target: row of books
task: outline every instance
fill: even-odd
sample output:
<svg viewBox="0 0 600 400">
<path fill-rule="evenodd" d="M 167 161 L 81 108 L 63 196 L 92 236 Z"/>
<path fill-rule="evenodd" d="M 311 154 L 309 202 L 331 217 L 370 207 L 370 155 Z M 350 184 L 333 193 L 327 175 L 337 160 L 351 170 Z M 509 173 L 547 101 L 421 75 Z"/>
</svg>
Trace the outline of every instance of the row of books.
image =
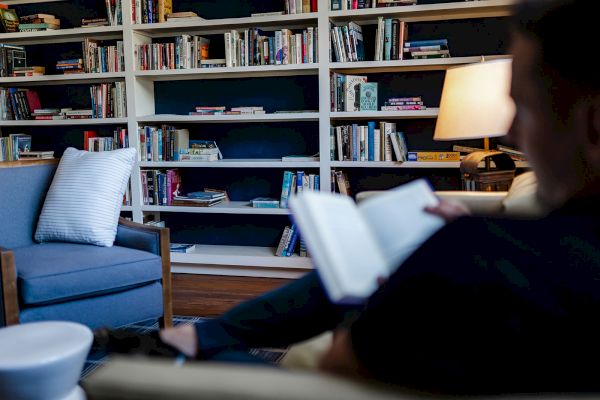
<svg viewBox="0 0 600 400">
<path fill-rule="evenodd" d="M 332 56 L 332 61 L 343 62 L 348 62 L 365 61 L 365 55 L 362 30 L 361 26 L 353 22 L 349 22 L 347 25 L 337 26 L 332 26 L 330 30 L 331 46 L 330 50 L 334 58 Z"/>
<path fill-rule="evenodd" d="M 316 191 L 320 190 L 320 179 L 319 175 L 313 174 L 307 174 L 303 171 L 291 172 L 293 171 L 284 171 L 281 194 L 279 204 L 279 208 L 288 208 L 288 202 L 290 197 L 298 193 L 305 191 Z"/>
<path fill-rule="evenodd" d="M 122 0 L 105 0 L 107 15 L 108 22 L 110 26 L 117 26 L 123 24 L 123 4 Z"/>
<path fill-rule="evenodd" d="M 196 35 L 182 35 L 175 38 L 175 43 L 159 43 L 136 45 L 135 50 L 136 66 L 137 70 L 153 70 L 184 69 L 197 68 L 201 67 L 203 60 L 208 60 L 209 56 L 209 48 L 210 40 Z"/>
<path fill-rule="evenodd" d="M 245 30 L 240 32 L 233 30 L 224 34 L 226 66 L 231 67 L 261 65 L 279 65 L 311 63 L 318 63 L 318 29 L 312 27 L 296 33 L 289 29 L 285 29 L 274 31 L 273 36 L 267 36 L 262 30 L 254 28 Z"/>
<path fill-rule="evenodd" d="M 90 86 L 90 91 L 92 107 L 91 118 L 121 118 L 127 116 L 126 105 L 126 95 L 125 82 L 119 82 L 105 83 Z"/>
<path fill-rule="evenodd" d="M 285 14 L 296 14 L 316 12 L 318 11 L 318 0 L 283 0 L 284 4 L 284 9 Z"/>
<path fill-rule="evenodd" d="M 34 90 L 15 88 L 0 88 L 0 120 L 26 120 L 31 119 L 33 110 L 41 108 L 38 95 Z"/>
<path fill-rule="evenodd" d="M 84 150 L 92 152 L 110 151 L 122 148 L 129 148 L 129 138 L 126 128 L 116 128 L 113 132 L 113 137 L 106 137 L 98 136 L 98 132 L 88 130 L 84 131 L 84 141 L 83 139 Z"/>
<path fill-rule="evenodd" d="M 375 52 L 374 61 L 403 60 L 404 58 L 403 48 L 408 36 L 408 26 L 406 22 L 396 19 L 378 17 L 378 21 L 375 39 Z"/>
<path fill-rule="evenodd" d="M 150 126 L 146 126 L 138 128 L 138 132 L 140 139 L 140 159 L 143 161 L 152 161 L 156 162 L 169 161 L 217 161 L 223 157 L 215 141 L 207 140 L 189 140 L 189 131 L 186 129 L 177 129 L 171 126 L 164 125 L 160 127 Z"/>
<path fill-rule="evenodd" d="M 352 192 L 350 186 L 348 175 L 343 171 L 333 169 L 330 171 L 331 183 L 331 193 L 339 193 L 346 196 L 352 196 Z"/>
<path fill-rule="evenodd" d="M 140 173 L 142 194 L 142 201 L 144 205 L 173 205 L 173 198 L 181 195 L 181 177 L 178 169 L 158 170 L 154 169 L 150 170 L 141 169 Z"/>
<path fill-rule="evenodd" d="M 335 112 L 344 111 L 348 112 L 361 111 L 376 111 L 378 106 L 378 88 L 377 83 L 367 83 L 367 76 L 347 75 L 336 73 L 332 73 L 330 79 L 331 101 L 331 111 Z"/>
<path fill-rule="evenodd" d="M 359 9 L 382 7 L 400 6 L 413 5 L 417 4 L 417 0 L 330 0 L 330 9 L 333 11 Z"/>
<path fill-rule="evenodd" d="M 101 41 L 89 38 L 85 38 L 83 44 L 83 59 L 75 60 L 83 64 L 83 70 L 79 70 L 78 72 L 94 73 L 113 72 L 123 72 L 125 69 L 124 54 L 123 41 L 117 41 L 115 45 L 102 45 Z"/>
<path fill-rule="evenodd" d="M 134 24 L 149 23 L 161 23 L 166 21 L 166 16 L 172 12 L 173 8 L 172 0 L 132 0 L 132 20 Z"/>
<path fill-rule="evenodd" d="M 396 160 L 397 161 L 403 162 L 408 160 L 408 149 L 405 137 L 403 133 L 396 130 L 396 123 L 380 122 L 377 127 L 376 122 L 370 121 L 367 126 L 355 124 L 339 126 L 330 128 L 331 160 L 346 161 L 393 161 L 392 150 Z"/>
<path fill-rule="evenodd" d="M 0 137 L 0 161 L 16 161 L 20 159 L 20 153 L 30 152 L 31 148 L 32 139 L 30 135 L 24 134 L 11 134 L 6 137 Z"/>
<path fill-rule="evenodd" d="M 295 252 L 297 247 L 299 246 L 299 255 L 302 257 L 308 257 L 308 255 L 304 241 L 300 237 L 299 229 L 295 223 L 293 225 L 285 227 L 275 252 L 275 256 L 282 257 L 288 257 L 292 256 Z"/>
</svg>

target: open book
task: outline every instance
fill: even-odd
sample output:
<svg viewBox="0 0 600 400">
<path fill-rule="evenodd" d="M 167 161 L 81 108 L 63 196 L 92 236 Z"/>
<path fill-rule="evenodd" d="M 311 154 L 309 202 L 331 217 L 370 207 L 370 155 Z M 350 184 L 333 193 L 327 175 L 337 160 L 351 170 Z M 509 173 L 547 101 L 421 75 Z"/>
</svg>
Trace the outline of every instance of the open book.
<svg viewBox="0 0 600 400">
<path fill-rule="evenodd" d="M 289 202 L 295 221 L 299 228 L 330 299 L 337 303 L 362 303 L 378 288 L 377 277 L 388 277 L 425 241 L 445 224 L 442 218 L 424 212 L 424 207 L 437 205 L 439 201 L 425 180 L 417 180 L 368 199 L 357 206 L 349 197 L 329 193 L 307 192 L 293 197 Z"/>
</svg>

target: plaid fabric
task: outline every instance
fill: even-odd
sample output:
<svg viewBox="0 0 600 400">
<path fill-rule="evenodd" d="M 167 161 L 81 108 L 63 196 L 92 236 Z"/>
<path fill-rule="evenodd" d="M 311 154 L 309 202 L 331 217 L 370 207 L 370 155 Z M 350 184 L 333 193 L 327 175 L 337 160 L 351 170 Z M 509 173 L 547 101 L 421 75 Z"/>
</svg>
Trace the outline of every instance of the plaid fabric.
<svg viewBox="0 0 600 400">
<path fill-rule="evenodd" d="M 81 375 L 81 380 L 83 380 L 107 361 L 109 355 L 104 352 L 100 351 L 92 351 L 88 356 Z M 267 349 L 251 349 L 250 354 L 263 359 L 269 362 L 276 364 L 281 360 L 286 353 L 288 349 L 276 349 L 271 348 Z M 122 329 L 126 329 L 139 334 L 149 333 L 159 329 L 158 322 L 155 318 L 120 327 Z M 176 316 L 173 319 L 174 326 L 185 324 L 192 324 L 200 322 L 205 318 L 198 317 Z"/>
</svg>

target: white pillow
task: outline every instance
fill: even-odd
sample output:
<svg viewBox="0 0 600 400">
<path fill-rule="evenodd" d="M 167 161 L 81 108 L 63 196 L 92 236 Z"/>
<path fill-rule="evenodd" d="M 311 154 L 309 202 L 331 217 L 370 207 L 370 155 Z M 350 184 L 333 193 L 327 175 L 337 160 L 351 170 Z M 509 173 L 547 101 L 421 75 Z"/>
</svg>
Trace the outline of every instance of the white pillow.
<svg viewBox="0 0 600 400">
<path fill-rule="evenodd" d="M 60 241 L 67 242 L 85 243 L 108 247 L 112 246 L 115 239 L 122 200 L 136 157 L 136 150 L 132 148 L 103 152 L 89 152 L 67 147 L 62 157 L 45 200 L 38 222 L 35 239 L 40 242 Z"/>
</svg>

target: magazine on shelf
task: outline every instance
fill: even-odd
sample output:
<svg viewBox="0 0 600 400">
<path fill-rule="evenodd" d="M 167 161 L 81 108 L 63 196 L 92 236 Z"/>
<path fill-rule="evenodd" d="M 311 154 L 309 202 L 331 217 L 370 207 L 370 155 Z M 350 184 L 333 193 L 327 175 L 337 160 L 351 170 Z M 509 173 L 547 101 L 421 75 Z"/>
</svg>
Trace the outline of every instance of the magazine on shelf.
<svg viewBox="0 0 600 400">
<path fill-rule="evenodd" d="M 439 202 L 426 180 L 420 179 L 372 197 L 357 205 L 350 197 L 324 192 L 305 192 L 291 198 L 289 202 L 293 217 L 310 252 L 328 295 L 334 303 L 359 304 L 365 301 L 378 287 L 378 278 L 387 278 L 425 241 L 445 224 L 441 218 L 424 212 L 425 206 L 436 206 Z"/>
</svg>

